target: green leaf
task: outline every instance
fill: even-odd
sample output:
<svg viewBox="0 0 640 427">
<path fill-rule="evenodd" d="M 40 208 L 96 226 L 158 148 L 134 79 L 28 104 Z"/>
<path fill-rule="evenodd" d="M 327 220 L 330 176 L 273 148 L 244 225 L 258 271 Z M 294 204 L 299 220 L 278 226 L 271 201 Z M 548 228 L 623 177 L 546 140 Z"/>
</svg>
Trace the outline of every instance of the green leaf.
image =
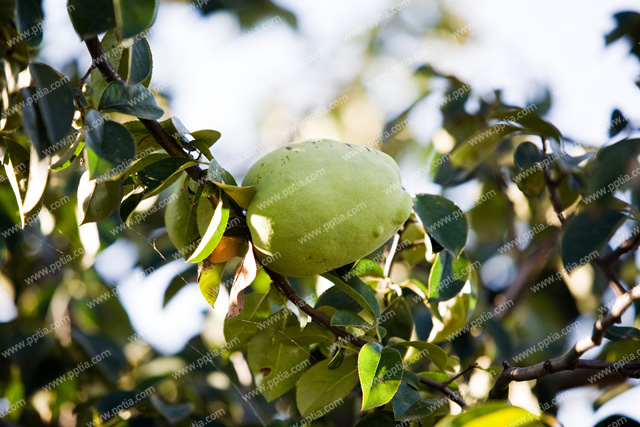
<svg viewBox="0 0 640 427">
<path fill-rule="evenodd" d="M 625 327 L 611 326 L 605 333 L 605 338 L 614 341 L 629 339 L 640 339 L 640 331 L 638 328 L 630 327 Z"/>
<path fill-rule="evenodd" d="M 151 27 L 156 18 L 158 6 L 158 0 L 118 0 L 115 4 L 115 18 L 117 25 L 118 33 L 121 39 L 133 37 L 142 33 Z"/>
<path fill-rule="evenodd" d="M 293 341 L 302 346 L 307 346 L 318 343 L 329 343 L 335 341 L 335 336 L 325 328 L 314 322 L 309 322 L 302 331 L 299 326 L 289 327 L 284 329 L 282 334 L 275 335 L 274 343 L 283 342 L 289 342 Z"/>
<path fill-rule="evenodd" d="M 105 121 L 101 124 L 96 126 L 90 131 L 86 133 L 87 158 L 89 166 L 90 178 L 100 180 L 108 180 L 119 179 L 127 168 L 132 164 L 135 153 L 135 144 L 133 138 L 127 129 L 122 125 L 113 121 Z M 93 113 L 87 115 L 87 120 L 91 119 L 94 124 L 99 118 L 94 117 L 97 111 L 91 110 Z"/>
<path fill-rule="evenodd" d="M 590 203 L 594 201 L 600 201 L 607 205 L 617 188 L 624 189 L 629 186 L 638 187 L 638 182 L 630 174 L 632 170 L 639 166 L 637 158 L 640 153 L 640 139 L 626 139 L 600 149 L 595 158 L 587 164 L 588 175 L 591 181 L 588 194 L 584 196 L 585 203 Z"/>
<path fill-rule="evenodd" d="M 89 179 L 89 173 L 85 172 L 81 177 L 78 189 L 78 202 L 81 212 L 80 225 L 88 223 L 101 221 L 109 217 L 116 207 L 120 199 L 120 181 L 98 181 Z"/>
<path fill-rule="evenodd" d="M 298 380 L 303 374 L 306 367 L 310 365 L 308 349 L 291 342 L 274 342 L 274 337 L 287 326 L 289 316 L 296 316 L 289 312 L 284 316 L 282 311 L 272 316 L 275 321 L 271 323 L 271 327 L 262 331 L 251 339 L 247 352 L 249 366 L 256 377 L 256 384 L 267 401 L 271 402 L 293 388 Z"/>
<path fill-rule="evenodd" d="M 193 412 L 193 408 L 190 403 L 178 404 L 172 404 L 174 405 L 166 404 L 158 395 L 152 394 L 150 398 L 154 408 L 168 421 L 170 425 L 174 425 L 189 416 Z"/>
<path fill-rule="evenodd" d="M 127 86 L 136 85 L 134 84 L 142 83 L 151 76 L 152 68 L 152 60 L 151 51 L 148 42 L 144 37 L 135 41 L 132 46 L 128 49 L 128 73 L 126 76 L 126 82 Z"/>
<path fill-rule="evenodd" d="M 343 348 L 339 348 L 331 359 L 327 367 L 330 370 L 334 370 L 340 367 L 343 361 L 344 361 L 345 353 L 345 349 Z"/>
<path fill-rule="evenodd" d="M 229 186 L 236 186 L 237 184 L 235 180 L 232 175 L 221 166 L 219 164 L 214 157 L 211 161 L 208 170 L 208 176 L 209 180 L 215 183 L 220 184 L 226 184 Z"/>
<path fill-rule="evenodd" d="M 158 161 L 154 162 L 140 170 L 137 175 L 141 183 L 146 187 L 145 196 L 146 197 L 156 194 L 173 183 L 179 176 L 180 172 L 187 168 L 195 165 L 197 163 L 185 158 L 179 158 L 171 157 L 169 158 L 164 158 Z"/>
<path fill-rule="evenodd" d="M 230 197 L 243 209 L 248 209 L 249 204 L 251 200 L 255 194 L 256 190 L 256 186 L 241 187 L 233 185 L 228 185 L 220 183 L 214 183 L 221 189 Z"/>
<path fill-rule="evenodd" d="M 470 274 L 470 264 L 464 255 L 459 257 L 458 259 L 454 259 L 447 251 L 438 253 L 435 261 L 431 268 L 429 279 L 429 300 L 433 299 L 441 301 L 446 301 L 456 296 L 463 288 Z"/>
<path fill-rule="evenodd" d="M 414 198 L 414 207 L 418 216 L 425 227 L 426 231 L 452 255 L 457 259 L 466 245 L 468 230 L 468 224 L 465 214 L 451 201 L 441 196 L 426 194 L 417 194 Z"/>
<path fill-rule="evenodd" d="M 390 297 L 390 301 L 381 316 L 380 328 L 384 328 L 387 332 L 383 342 L 386 345 L 393 337 L 407 340 L 411 338 L 414 327 L 411 311 L 404 297 L 400 295 L 395 295 Z"/>
<path fill-rule="evenodd" d="M 29 68 L 36 92 L 32 99 L 38 111 L 45 128 L 47 137 L 46 141 L 41 140 L 33 141 L 36 145 L 41 157 L 67 145 L 65 138 L 70 131 L 73 118 L 76 110 L 73 98 L 73 93 L 69 83 L 69 79 L 46 64 L 36 63 L 30 63 Z"/>
<path fill-rule="evenodd" d="M 213 307 L 217 299 L 221 284 L 223 273 L 227 262 L 221 263 L 212 263 L 206 259 L 205 259 L 198 264 L 198 283 L 200 291 L 207 302 Z"/>
<path fill-rule="evenodd" d="M 566 224 L 564 233 L 562 239 L 562 258 L 566 269 L 570 271 L 581 265 L 593 260 L 597 257 L 615 232 L 625 219 L 625 215 L 617 210 L 606 206 L 598 205 L 592 205 L 575 216 Z"/>
<path fill-rule="evenodd" d="M 441 348 L 433 343 L 429 343 L 421 341 L 393 341 L 389 343 L 389 346 L 398 346 L 413 347 L 421 351 L 422 356 L 425 356 L 435 364 L 438 368 L 442 370 L 446 370 L 447 364 L 447 355 L 445 351 Z M 426 355 L 422 352 L 424 351 Z"/>
<path fill-rule="evenodd" d="M 210 223 L 198 246 L 186 262 L 200 262 L 211 254 L 220 240 L 226 228 L 229 216 L 229 208 L 226 196 L 220 195 L 219 201 Z"/>
<path fill-rule="evenodd" d="M 346 397 L 357 384 L 359 380 L 358 376 L 357 359 L 355 356 L 347 356 L 342 362 L 338 368 L 332 370 L 328 368 L 330 360 L 324 360 L 316 364 L 307 370 L 297 383 L 296 396 L 296 401 L 299 412 L 305 417 L 323 410 L 329 405 Z"/>
<path fill-rule="evenodd" d="M 395 427 L 402 424 L 398 424 L 395 422 L 393 413 L 388 411 L 381 411 L 379 412 L 375 412 L 367 415 L 358 422 L 354 427 Z"/>
<path fill-rule="evenodd" d="M 629 123 L 625 116 L 624 116 L 620 110 L 614 109 L 611 116 L 610 122 L 611 126 L 609 130 L 609 137 L 614 137 L 625 129 Z"/>
<path fill-rule="evenodd" d="M 75 30 L 82 40 L 85 40 L 107 31 L 116 25 L 113 3 L 113 0 L 92 0 L 90 3 L 85 0 L 68 0 L 68 10 Z"/>
<path fill-rule="evenodd" d="M 156 103 L 155 98 L 151 92 L 141 84 L 136 84 L 132 86 L 126 86 L 123 82 L 115 81 L 109 84 L 104 91 L 100 100 L 99 110 L 112 111 L 130 115 L 145 119 L 158 119 L 165 113 Z"/>
<path fill-rule="evenodd" d="M 466 409 L 463 413 L 456 415 L 448 415 L 435 425 L 438 427 L 452 427 L 493 426 L 506 426 L 511 425 L 526 426 L 539 419 L 539 417 L 521 408 L 514 406 L 510 406 L 505 403 L 485 403 Z"/>
<path fill-rule="evenodd" d="M 252 293 L 245 296 L 244 309 L 237 317 L 225 319 L 223 328 L 225 338 L 228 343 L 237 337 L 240 341 L 240 345 L 245 346 L 250 338 L 259 331 L 258 325 L 269 317 L 271 310 L 271 304 L 266 293 Z"/>
<path fill-rule="evenodd" d="M 356 314 L 350 311 L 340 310 L 335 313 L 331 318 L 331 326 L 353 326 L 365 328 L 370 328 L 370 325 L 366 321 Z"/>
<path fill-rule="evenodd" d="M 514 153 L 514 163 L 519 169 L 524 170 L 533 167 L 538 163 L 544 161 L 544 156 L 542 152 L 538 146 L 531 142 L 526 141 L 520 144 L 519 144 Z"/>
<path fill-rule="evenodd" d="M 199 236 L 196 213 L 195 194 L 191 194 L 187 186 L 188 176 L 179 182 L 170 198 L 164 214 L 165 225 L 170 239 L 179 254 L 186 256 L 190 251 L 188 250 L 191 244 L 197 240 Z"/>
<path fill-rule="evenodd" d="M 41 28 L 37 25 L 43 22 L 44 16 L 42 9 L 42 0 L 21 0 L 16 2 L 16 12 L 17 18 L 16 20 L 18 32 L 27 36 L 27 40 L 30 47 L 38 47 L 42 41 L 43 33 Z"/>
<path fill-rule="evenodd" d="M 25 215 L 34 210 L 42 198 L 48 180 L 50 156 L 46 156 L 40 160 L 39 154 L 33 144 L 31 147 L 29 173 L 28 183 L 23 205 L 23 211 Z"/>
<path fill-rule="evenodd" d="M 562 140 L 561 132 L 553 125 L 534 112 L 529 110 L 517 107 L 512 107 L 500 110 L 491 114 L 490 118 L 497 119 L 508 122 L 516 123 L 526 129 L 527 133 L 531 133 L 537 135 L 548 138 L 552 138 L 558 142 Z"/>
<path fill-rule="evenodd" d="M 406 418 L 402 416 L 415 404 L 421 400 L 421 397 L 418 391 L 403 380 L 392 400 L 393 413 L 396 420 L 400 420 L 413 419 L 414 417 Z M 429 415 L 426 413 L 421 416 Z M 420 418 L 419 416 L 414 418 Z"/>
<path fill-rule="evenodd" d="M 334 285 L 344 292 L 360 305 L 370 315 L 374 321 L 380 317 L 380 307 L 374 293 L 362 280 L 357 277 L 352 277 L 345 282 L 338 277 L 331 273 L 326 273 L 321 275 L 335 284 Z"/>
<path fill-rule="evenodd" d="M 137 187 L 134 189 L 122 199 L 120 206 L 120 217 L 122 222 L 126 224 L 132 214 L 139 204 L 144 198 L 144 188 L 141 187 Z"/>
<path fill-rule="evenodd" d="M 213 130 L 201 130 L 199 131 L 191 132 L 190 135 L 194 137 L 196 140 L 200 141 L 209 147 L 219 140 L 221 136 L 220 132 Z"/>
<path fill-rule="evenodd" d="M 464 168 L 469 174 L 496 149 L 500 143 L 515 132 L 521 130 L 519 127 L 502 123 L 492 126 L 482 131 L 475 134 L 455 147 L 451 153 L 450 160 L 452 165 Z"/>
<path fill-rule="evenodd" d="M 363 394 L 362 411 L 383 405 L 391 400 L 399 388 L 403 373 L 402 358 L 399 352 L 392 348 L 383 348 L 379 343 L 369 343 L 360 349 L 358 360 L 358 371 Z"/>
</svg>

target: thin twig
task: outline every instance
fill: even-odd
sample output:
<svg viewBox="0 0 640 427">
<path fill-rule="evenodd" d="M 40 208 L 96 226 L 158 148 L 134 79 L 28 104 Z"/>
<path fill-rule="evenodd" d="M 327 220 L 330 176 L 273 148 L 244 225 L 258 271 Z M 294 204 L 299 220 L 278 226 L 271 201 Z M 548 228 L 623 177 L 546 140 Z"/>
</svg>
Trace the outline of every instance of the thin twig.
<svg viewBox="0 0 640 427">
<path fill-rule="evenodd" d="M 622 315 L 631 305 L 634 300 L 640 299 L 640 286 L 636 286 L 628 292 L 618 296 L 610 312 L 601 319 L 596 321 L 591 335 L 580 340 L 564 355 L 527 367 L 512 367 L 505 363 L 505 368 L 499 376 L 489 394 L 489 399 L 501 399 L 512 381 L 526 381 L 540 378 L 549 374 L 564 371 L 573 370 L 580 367 L 597 366 L 596 361 L 583 361 L 579 360 L 585 352 L 600 345 L 607 329 L 619 322 Z"/>
</svg>

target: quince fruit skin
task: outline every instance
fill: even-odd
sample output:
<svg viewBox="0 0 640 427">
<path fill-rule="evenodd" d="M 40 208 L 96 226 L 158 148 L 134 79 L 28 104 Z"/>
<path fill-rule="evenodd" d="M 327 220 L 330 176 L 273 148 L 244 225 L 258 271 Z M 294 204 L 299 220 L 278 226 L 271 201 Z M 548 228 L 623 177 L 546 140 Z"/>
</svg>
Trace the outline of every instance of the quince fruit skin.
<svg viewBox="0 0 640 427">
<path fill-rule="evenodd" d="M 411 213 L 413 199 L 400 186 L 401 178 L 398 166 L 390 156 L 372 148 L 325 139 L 292 142 L 265 155 L 250 168 L 243 181 L 242 186 L 256 186 L 256 192 L 247 209 L 247 221 L 257 256 L 266 267 L 285 276 L 298 277 L 320 274 L 357 260 L 369 254 L 381 246 L 399 230 Z"/>
</svg>

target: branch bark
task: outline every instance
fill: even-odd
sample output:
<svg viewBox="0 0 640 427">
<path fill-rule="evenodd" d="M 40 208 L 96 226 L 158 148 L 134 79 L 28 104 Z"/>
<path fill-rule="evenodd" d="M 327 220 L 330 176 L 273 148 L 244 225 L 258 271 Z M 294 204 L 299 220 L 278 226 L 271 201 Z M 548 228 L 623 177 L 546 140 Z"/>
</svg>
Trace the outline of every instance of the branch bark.
<svg viewBox="0 0 640 427">
<path fill-rule="evenodd" d="M 618 296 L 610 312 L 601 319 L 596 321 L 591 335 L 580 340 L 564 355 L 527 367 L 511 367 L 504 361 L 504 369 L 497 379 L 489 394 L 489 399 L 500 399 L 508 389 L 511 381 L 526 381 L 540 378 L 553 373 L 581 368 L 594 369 L 607 368 L 601 361 L 581 361 L 580 359 L 585 352 L 600 345 L 607 329 L 620 321 L 621 316 L 635 300 L 640 299 L 640 286 L 635 286 L 630 291 Z M 636 364 L 626 364 L 626 370 L 620 370 L 621 373 L 628 372 L 637 375 Z"/>
</svg>

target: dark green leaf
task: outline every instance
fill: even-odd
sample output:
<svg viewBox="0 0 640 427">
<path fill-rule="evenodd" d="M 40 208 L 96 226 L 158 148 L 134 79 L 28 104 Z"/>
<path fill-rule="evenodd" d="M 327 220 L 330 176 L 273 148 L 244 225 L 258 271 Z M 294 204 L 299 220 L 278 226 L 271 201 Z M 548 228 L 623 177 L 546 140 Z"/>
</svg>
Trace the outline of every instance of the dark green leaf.
<svg viewBox="0 0 640 427">
<path fill-rule="evenodd" d="M 493 113 L 490 117 L 509 122 L 518 124 L 522 126 L 530 133 L 544 137 L 553 139 L 559 142 L 562 138 L 561 132 L 553 125 L 541 117 L 536 113 L 530 110 L 517 107 L 514 107 L 502 110 Z"/>
<path fill-rule="evenodd" d="M 331 326 L 353 326 L 365 328 L 369 328 L 370 326 L 366 321 L 356 314 L 350 311 L 341 310 L 336 312 L 331 318 Z"/>
<path fill-rule="evenodd" d="M 151 75 L 152 69 L 152 59 L 149 45 L 146 39 L 144 38 L 138 40 L 129 48 L 128 61 L 128 73 L 126 83 L 129 86 L 144 82 Z"/>
<path fill-rule="evenodd" d="M 450 253 L 456 258 L 459 257 L 466 244 L 468 229 L 467 219 L 464 213 L 451 201 L 441 196 L 425 194 L 419 194 L 414 197 L 414 207 L 427 232 Z"/>
<path fill-rule="evenodd" d="M 139 204 L 144 198 L 144 188 L 140 187 L 137 187 L 124 197 L 121 202 L 120 209 L 120 217 L 122 222 L 126 224 L 129 218 Z"/>
<path fill-rule="evenodd" d="M 316 303 L 314 308 L 318 308 L 324 306 L 328 306 L 333 307 L 339 310 L 346 310 L 354 312 L 358 312 L 361 308 L 359 304 L 354 299 L 347 295 L 338 288 L 336 287 L 331 287 L 321 294 Z"/>
<path fill-rule="evenodd" d="M 158 119 L 165 113 L 156 103 L 155 98 L 149 90 L 140 84 L 136 84 L 132 86 L 126 86 L 123 82 L 115 81 L 109 84 L 104 91 L 100 100 L 99 110 L 113 111 L 146 119 Z"/>
<path fill-rule="evenodd" d="M 118 33 L 121 39 L 124 39 L 136 36 L 149 29 L 155 20 L 157 14 L 158 0 L 120 0 L 116 3 L 115 13 L 115 17 L 117 25 Z"/>
<path fill-rule="evenodd" d="M 166 158 L 155 162 L 147 166 L 138 172 L 138 177 L 143 185 L 146 187 L 145 196 L 154 193 L 159 189 L 164 188 L 168 184 L 170 179 L 181 171 L 193 164 L 188 158 Z"/>
<path fill-rule="evenodd" d="M 46 129 L 47 139 L 46 147 L 40 144 L 39 150 L 43 156 L 67 145 L 65 138 L 71 129 L 71 125 L 76 108 L 73 99 L 73 93 L 69 83 L 69 79 L 47 65 L 39 63 L 31 63 L 29 67 L 34 86 L 40 96 L 34 100 Z"/>
<path fill-rule="evenodd" d="M 86 145 L 96 157 L 88 154 L 90 177 L 91 179 L 108 180 L 119 178 L 126 169 L 130 166 L 133 161 L 135 153 L 135 144 L 133 138 L 127 129 L 122 125 L 116 122 L 110 121 L 106 121 L 102 124 L 97 126 L 91 131 L 86 133 Z M 94 115 L 87 116 L 87 120 Z"/>
<path fill-rule="evenodd" d="M 211 159 L 210 165 L 208 169 L 208 174 L 209 180 L 215 183 L 219 183 L 236 186 L 237 184 L 232 175 L 221 166 L 219 164 L 215 159 Z"/>
<path fill-rule="evenodd" d="M 17 21 L 18 31 L 26 35 L 28 43 L 30 47 L 36 47 L 40 45 L 43 36 L 42 27 L 38 25 L 43 23 L 44 15 L 42 9 L 42 0 L 18 0 L 16 3 Z"/>
<path fill-rule="evenodd" d="M 351 277 L 345 282 L 330 272 L 322 275 L 332 282 L 341 290 L 358 303 L 372 318 L 373 322 L 380 317 L 380 306 L 373 292 L 362 280 L 355 276 Z"/>
<path fill-rule="evenodd" d="M 599 200 L 606 204 L 615 191 L 619 188 L 623 189 L 630 185 L 637 188 L 639 185 L 637 181 L 632 181 L 632 171 L 638 167 L 638 162 L 637 158 L 640 153 L 640 139 L 629 139 L 620 141 L 616 143 L 600 149 L 595 157 L 595 161 L 591 161 L 588 166 L 589 175 L 591 179 L 591 183 L 588 194 L 584 196 L 585 203 L 590 203 Z"/>
<path fill-rule="evenodd" d="M 429 279 L 429 300 L 446 301 L 456 296 L 463 288 L 470 274 L 470 264 L 464 255 L 455 260 L 448 252 L 441 252 L 437 254 L 436 260 L 432 266 Z"/>
<path fill-rule="evenodd" d="M 68 10 L 75 30 L 82 40 L 85 40 L 107 31 L 116 25 L 114 10 L 113 0 L 92 0 L 90 3 L 85 0 L 68 0 Z"/>
<path fill-rule="evenodd" d="M 625 219 L 625 215 L 618 211 L 609 207 L 598 205 L 593 205 L 576 215 L 567 223 L 562 239 L 562 255 L 564 267 L 567 271 L 571 271 L 579 266 L 595 259 L 600 253 L 617 229 Z"/>
<path fill-rule="evenodd" d="M 627 127 L 629 123 L 625 116 L 624 116 L 620 110 L 614 109 L 611 116 L 610 122 L 609 137 L 613 137 L 620 133 Z"/>
<path fill-rule="evenodd" d="M 638 328 L 630 327 L 624 327 L 612 326 L 607 330 L 605 334 L 605 338 L 613 341 L 617 341 L 627 339 L 640 339 L 640 331 Z"/>
<path fill-rule="evenodd" d="M 381 412 L 375 412 L 367 415 L 358 422 L 354 427 L 394 427 L 397 425 L 394 419 L 393 412 L 383 411 Z"/>
</svg>

